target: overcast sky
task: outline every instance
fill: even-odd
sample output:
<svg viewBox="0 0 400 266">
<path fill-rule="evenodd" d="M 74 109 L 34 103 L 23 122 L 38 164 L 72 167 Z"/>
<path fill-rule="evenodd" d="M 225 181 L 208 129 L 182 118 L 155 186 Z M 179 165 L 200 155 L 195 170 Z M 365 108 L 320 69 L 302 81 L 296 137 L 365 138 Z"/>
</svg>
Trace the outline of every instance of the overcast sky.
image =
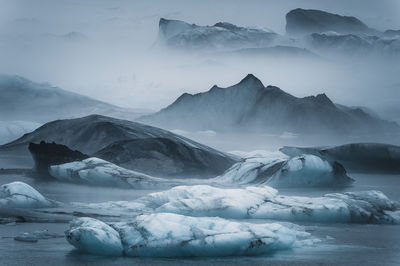
<svg viewBox="0 0 400 266">
<path fill-rule="evenodd" d="M 360 102 L 372 101 L 375 96 L 374 87 L 380 86 L 382 100 L 400 97 L 398 93 L 393 97 L 393 92 L 398 91 L 400 81 L 390 70 L 369 68 L 359 72 L 355 71 L 356 78 L 349 80 L 346 66 L 328 70 L 322 75 L 316 75 L 311 68 L 295 76 L 299 71 L 283 67 L 279 69 L 255 69 L 251 68 L 221 72 L 215 68 L 203 73 L 190 72 L 182 61 L 185 71 L 178 64 L 168 68 L 169 63 L 155 57 L 149 49 L 156 40 L 158 31 L 158 21 L 161 17 L 184 20 L 188 22 L 204 25 L 210 25 L 220 21 L 225 21 L 245 26 L 256 26 L 268 28 L 283 34 L 285 26 L 285 14 L 296 7 L 319 9 L 339 14 L 356 16 L 371 27 L 381 30 L 391 28 L 400 29 L 400 1 L 396 0 L 385 1 L 345 0 L 283 0 L 279 1 L 235 0 L 203 0 L 199 1 L 181 0 L 105 1 L 93 0 L 89 1 L 75 0 L 66 1 L 44 0 L 0 0 L 0 73 L 17 74 L 41 82 L 49 82 L 54 85 L 122 106 L 158 109 L 168 104 L 183 92 L 197 92 L 206 90 L 214 84 L 228 86 L 238 81 L 248 72 L 255 72 L 266 85 L 270 84 L 277 85 L 298 96 L 326 91 L 335 100 L 350 104 L 356 104 Z M 371 73 L 378 75 L 389 75 L 383 77 L 387 82 L 371 77 Z M 364 89 L 368 91 L 358 99 L 354 96 L 361 93 Z"/>
</svg>

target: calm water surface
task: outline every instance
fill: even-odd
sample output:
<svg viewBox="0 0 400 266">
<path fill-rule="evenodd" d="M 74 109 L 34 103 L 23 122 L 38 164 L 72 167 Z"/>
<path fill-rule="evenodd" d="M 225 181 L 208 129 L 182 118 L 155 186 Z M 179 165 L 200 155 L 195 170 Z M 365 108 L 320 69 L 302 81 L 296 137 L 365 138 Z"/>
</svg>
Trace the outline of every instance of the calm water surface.
<svg viewBox="0 0 400 266">
<path fill-rule="evenodd" d="M 278 252 L 264 256 L 250 257 L 203 258 L 177 258 L 171 259 L 131 258 L 125 257 L 111 258 L 88 255 L 79 253 L 61 237 L 44 240 L 40 240 L 36 243 L 17 242 L 11 238 L 22 232 L 31 232 L 44 229 L 60 235 L 69 227 L 67 223 L 23 223 L 15 225 L 0 225 L 0 265 L 141 265 L 247 265 L 251 264 L 258 265 L 400 265 L 400 226 L 394 225 L 359 225 L 333 224 L 329 225 L 300 223 L 309 232 L 314 236 L 322 240 L 314 246 Z M 145 190 L 112 189 L 54 182 L 37 182 L 30 178 L 14 175 L 1 175 L 0 180 L 1 184 L 19 180 L 27 183 L 33 186 L 48 198 L 64 202 L 76 201 L 81 202 L 101 202 L 111 200 L 132 200 L 153 191 Z M 373 189 L 383 191 L 390 199 L 400 201 L 400 175 L 382 175 L 350 174 L 356 181 L 353 186 L 343 189 L 280 189 L 281 194 L 292 195 L 317 196 L 327 193 Z M 261 220 L 245 220 L 249 222 L 270 222 Z"/>
</svg>

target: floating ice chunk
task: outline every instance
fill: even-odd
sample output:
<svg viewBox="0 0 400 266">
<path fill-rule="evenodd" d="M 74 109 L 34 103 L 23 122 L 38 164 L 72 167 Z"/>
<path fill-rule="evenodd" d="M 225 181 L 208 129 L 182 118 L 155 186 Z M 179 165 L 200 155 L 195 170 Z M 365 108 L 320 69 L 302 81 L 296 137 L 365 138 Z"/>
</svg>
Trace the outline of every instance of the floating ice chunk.
<svg viewBox="0 0 400 266">
<path fill-rule="evenodd" d="M 87 253 L 93 254 L 97 254 L 107 256 L 120 256 L 123 254 L 123 250 L 120 236 L 118 232 L 108 225 L 104 223 L 99 220 L 91 218 L 84 217 L 76 219 L 70 222 L 70 229 L 65 232 L 66 238 L 69 243 L 74 246 L 80 251 Z"/>
<path fill-rule="evenodd" d="M 41 239 L 46 239 L 63 237 L 62 235 L 58 235 L 53 233 L 48 232 L 48 230 L 38 230 L 31 233 L 25 232 L 18 235 L 19 236 L 14 237 L 14 240 L 18 241 L 27 242 L 36 242 Z"/>
<path fill-rule="evenodd" d="M 121 255 L 121 244 L 126 255 L 136 257 L 167 257 L 200 256 L 214 256 L 247 255 L 262 254 L 283 249 L 288 249 L 300 244 L 311 236 L 307 233 L 275 223 L 269 224 L 256 224 L 235 222 L 219 218 L 199 218 L 167 213 L 157 213 L 159 214 L 139 215 L 133 222 L 112 224 L 111 227 L 97 220 L 89 218 L 81 218 L 74 220 L 66 234 L 69 242 L 82 251 L 104 255 L 103 250 L 115 250 L 112 255 Z"/>
<path fill-rule="evenodd" d="M 0 187 L 0 207 L 5 208 L 41 208 L 50 207 L 56 205 L 55 202 L 47 199 L 36 190 L 27 184 L 22 182 L 17 181 L 11 183 L 5 184 Z"/>
<path fill-rule="evenodd" d="M 253 157 L 247 158 L 240 162 L 235 164 L 222 175 L 216 178 L 216 181 L 225 183 L 246 184 L 250 183 L 265 184 L 274 187 L 294 187 L 317 186 L 326 186 L 350 184 L 353 180 L 347 176 L 344 168 L 339 163 L 332 163 L 313 155 L 306 154 L 288 159 L 282 158 L 274 159 L 270 157 Z"/>
<path fill-rule="evenodd" d="M 137 212 L 164 212 L 195 216 L 217 216 L 227 218 L 249 218 L 272 219 L 294 222 L 299 221 L 330 223 L 400 223 L 400 209 L 399 204 L 390 200 L 382 193 L 378 191 L 367 191 L 327 194 L 321 197 L 309 197 L 287 196 L 280 195 L 277 190 L 267 186 L 239 188 L 234 189 L 218 188 L 206 185 L 198 185 L 196 186 L 178 186 L 166 191 L 153 193 L 131 202 L 125 201 L 90 204 L 85 206 L 92 208 L 112 209 L 122 213 Z"/>
<path fill-rule="evenodd" d="M 259 158 L 263 158 L 267 159 L 269 158 L 273 159 L 284 158 L 290 158 L 287 155 L 279 151 L 259 150 L 255 150 L 247 152 L 243 151 L 235 150 L 234 151 L 230 151 L 227 153 L 232 154 L 238 156 L 245 159 L 246 158 L 252 158 L 256 157 Z"/>
<path fill-rule="evenodd" d="M 72 182 L 81 182 L 99 185 L 129 186 L 137 188 L 144 187 L 153 187 L 166 180 L 123 168 L 104 160 L 93 157 L 85 160 L 50 166 L 49 173 L 58 180 Z"/>
</svg>

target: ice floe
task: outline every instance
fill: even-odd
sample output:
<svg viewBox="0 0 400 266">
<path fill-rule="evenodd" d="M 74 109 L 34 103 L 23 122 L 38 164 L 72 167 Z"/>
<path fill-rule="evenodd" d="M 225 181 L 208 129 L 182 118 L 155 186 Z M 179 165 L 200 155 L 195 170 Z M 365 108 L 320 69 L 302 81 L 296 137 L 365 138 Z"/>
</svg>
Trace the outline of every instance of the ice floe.
<svg viewBox="0 0 400 266">
<path fill-rule="evenodd" d="M 14 240 L 24 242 L 36 242 L 39 240 L 43 239 L 47 239 L 63 237 L 64 236 L 52 233 L 51 233 L 47 230 L 38 230 L 31 233 L 29 232 L 25 232 L 21 233 L 17 236 L 14 237 Z"/>
<path fill-rule="evenodd" d="M 275 187 L 297 187 L 320 186 L 345 185 L 354 182 L 351 178 L 347 176 L 344 168 L 338 163 L 328 161 L 313 155 L 305 154 L 288 159 L 283 157 L 275 159 L 270 156 L 264 157 L 249 157 L 235 164 L 222 175 L 216 178 L 216 181 L 225 183 L 246 184 L 252 183 L 263 184 Z"/>
<path fill-rule="evenodd" d="M 0 208 L 42 208 L 49 207 L 57 205 L 57 203 L 53 201 L 47 199 L 41 194 L 36 190 L 27 184 L 22 182 L 17 181 L 11 183 L 5 184 L 0 187 Z"/>
<path fill-rule="evenodd" d="M 157 186 L 164 182 L 164 184 L 167 180 L 150 176 L 142 173 L 126 169 L 104 160 L 92 157 L 85 160 L 50 166 L 49 172 L 51 176 L 61 181 L 74 182 L 80 182 L 98 185 L 127 186 L 136 188 Z"/>
<path fill-rule="evenodd" d="M 211 256 L 252 255 L 261 254 L 294 247 L 304 244 L 309 244 L 310 237 L 309 233 L 275 223 L 261 224 L 255 224 L 231 221 L 213 217 L 191 217 L 169 213 L 155 213 L 157 214 L 141 215 L 136 217 L 134 221 L 127 223 L 122 222 L 109 225 L 92 218 L 78 218 L 71 222 L 70 229 L 66 231 L 67 241 L 81 251 L 103 255 L 124 255 L 135 257 L 164 257 Z"/>
<path fill-rule="evenodd" d="M 267 186 L 239 188 L 231 189 L 214 187 L 206 185 L 197 185 L 195 186 L 179 186 L 165 191 L 152 193 L 134 201 L 126 201 L 84 204 L 88 208 L 117 210 L 123 214 L 143 212 L 163 212 L 174 213 L 192 216 L 217 216 L 227 218 L 248 218 L 271 219 L 294 222 L 299 221 L 325 223 L 400 223 L 400 208 L 399 203 L 391 201 L 381 191 L 365 191 L 327 194 L 320 197 L 285 196 L 280 194 L 273 188 Z"/>
<path fill-rule="evenodd" d="M 83 217 L 75 219 L 70 222 L 70 229 L 65 232 L 66 238 L 69 243 L 77 248 L 79 251 L 87 253 L 103 255 L 108 256 L 120 256 L 123 254 L 123 250 L 120 236 L 118 232 L 108 225 L 99 220 L 93 218 Z"/>
</svg>

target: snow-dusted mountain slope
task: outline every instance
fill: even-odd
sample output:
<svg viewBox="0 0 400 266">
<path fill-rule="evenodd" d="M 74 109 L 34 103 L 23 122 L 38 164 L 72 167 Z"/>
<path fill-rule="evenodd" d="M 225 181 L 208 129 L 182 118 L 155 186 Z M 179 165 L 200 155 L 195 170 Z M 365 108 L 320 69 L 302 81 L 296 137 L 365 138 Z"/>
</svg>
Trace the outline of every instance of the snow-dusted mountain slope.
<svg viewBox="0 0 400 266">
<path fill-rule="evenodd" d="M 186 50 L 201 50 L 205 49 L 220 50 L 229 50 L 241 48 L 250 48 L 272 46 L 280 41 L 283 37 L 269 30 L 251 27 L 241 27 L 225 22 L 219 22 L 212 26 L 200 26 L 195 24 L 191 24 L 177 20 L 172 20 L 161 18 L 159 22 L 159 30 L 158 43 L 168 47 Z"/>
<path fill-rule="evenodd" d="M 0 121 L 0 145 L 7 143 L 20 137 L 26 133 L 31 132 L 42 125 L 42 123 L 33 122 L 27 121 L 20 121 L 16 120 L 18 121 Z"/>
<path fill-rule="evenodd" d="M 0 74 L 0 121 L 11 121 L 15 120 L 28 121 L 43 123 L 57 119 L 73 118 L 91 114 L 101 114 L 126 119 L 133 119 L 143 114 L 143 111 L 119 107 L 78 94 L 67 91 L 57 87 L 52 86 L 46 83 L 38 83 L 19 76 L 15 76 Z"/>
</svg>

